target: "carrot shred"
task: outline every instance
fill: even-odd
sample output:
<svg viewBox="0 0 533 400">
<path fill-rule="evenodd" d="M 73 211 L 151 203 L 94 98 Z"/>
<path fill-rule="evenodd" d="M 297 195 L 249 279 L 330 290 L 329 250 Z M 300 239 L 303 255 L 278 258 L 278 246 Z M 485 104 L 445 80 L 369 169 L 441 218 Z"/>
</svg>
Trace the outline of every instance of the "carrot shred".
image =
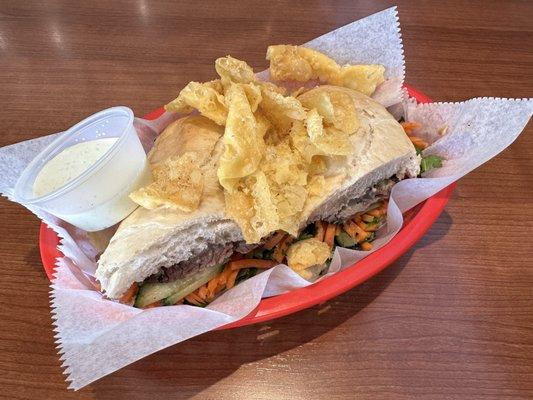
<svg viewBox="0 0 533 400">
<path fill-rule="evenodd" d="M 237 270 L 233 271 L 232 271 L 228 278 L 226 285 L 226 289 L 231 289 L 235 284 L 236 278 L 238 274 L 239 271 Z"/>
<path fill-rule="evenodd" d="M 368 225 L 362 221 L 358 221 L 357 223 L 356 221 L 356 225 L 364 231 L 366 231 L 368 227 Z"/>
<path fill-rule="evenodd" d="M 282 231 L 278 231 L 273 235 L 269 238 L 263 246 L 264 249 L 270 250 L 276 246 L 287 234 L 286 233 Z"/>
<path fill-rule="evenodd" d="M 320 241 L 324 241 L 325 229 L 324 222 L 320 221 L 316 221 L 315 224 L 317 231 L 315 238 Z"/>
<path fill-rule="evenodd" d="M 225 285 L 227 281 L 229 276 L 231 273 L 231 269 L 229 263 L 225 266 L 225 267 L 223 271 L 219 276 L 219 284 L 224 285 Z"/>
<path fill-rule="evenodd" d="M 335 235 L 337 235 L 341 233 L 342 229 L 340 225 L 336 225 Z"/>
<path fill-rule="evenodd" d="M 198 296 L 199 297 L 203 300 L 207 300 L 206 299 L 208 295 L 208 290 L 207 285 L 203 285 L 196 291 L 195 291 Z"/>
<path fill-rule="evenodd" d="M 252 268 L 267 269 L 272 267 L 278 264 L 276 261 L 270 260 L 246 259 L 242 259 L 244 260 L 230 261 L 230 267 L 232 271 L 236 271 L 245 268 Z"/>
<path fill-rule="evenodd" d="M 421 149 L 424 149 L 428 147 L 428 143 L 424 140 L 418 137 L 414 136 L 409 136 L 409 138 L 413 144 L 415 146 Z"/>
<path fill-rule="evenodd" d="M 355 228 L 355 223 L 351 221 L 348 221 L 343 224 L 343 228 L 346 233 L 355 240 L 357 232 Z"/>
<path fill-rule="evenodd" d="M 194 292 L 193 292 L 186 296 L 185 295 L 185 299 L 190 303 L 196 305 L 203 305 L 206 303 Z"/>
<path fill-rule="evenodd" d="M 118 300 L 120 303 L 127 304 L 131 303 L 137 294 L 139 289 L 139 287 L 137 283 L 133 283 L 123 295 Z"/>
<path fill-rule="evenodd" d="M 417 129 L 421 127 L 421 126 L 419 123 L 406 121 L 407 122 L 404 122 L 400 123 L 404 130 L 407 135 L 410 135 L 414 129 Z"/>
<path fill-rule="evenodd" d="M 329 223 L 327 226 L 324 236 L 324 242 L 329 245 L 327 246 L 333 247 L 334 239 L 337 226 L 335 224 Z"/>
<path fill-rule="evenodd" d="M 292 236 L 288 235 L 284 237 L 284 238 L 276 247 L 273 253 L 272 258 L 278 262 L 279 263 L 283 262 L 283 260 L 285 257 L 286 252 L 289 246 L 293 241 L 294 239 Z"/>
<path fill-rule="evenodd" d="M 207 284 L 207 293 L 209 298 L 211 298 L 215 295 L 215 291 L 218 284 L 218 279 L 220 278 L 217 276 L 209 281 Z"/>
<path fill-rule="evenodd" d="M 149 304 L 144 307 L 143 308 L 143 309 L 147 309 L 157 307 L 162 306 L 162 302 L 160 301 L 156 301 L 156 302 Z"/>
<path fill-rule="evenodd" d="M 373 246 L 372 243 L 366 242 L 362 242 L 360 245 L 362 250 L 364 251 L 368 251 L 372 249 Z"/>
</svg>

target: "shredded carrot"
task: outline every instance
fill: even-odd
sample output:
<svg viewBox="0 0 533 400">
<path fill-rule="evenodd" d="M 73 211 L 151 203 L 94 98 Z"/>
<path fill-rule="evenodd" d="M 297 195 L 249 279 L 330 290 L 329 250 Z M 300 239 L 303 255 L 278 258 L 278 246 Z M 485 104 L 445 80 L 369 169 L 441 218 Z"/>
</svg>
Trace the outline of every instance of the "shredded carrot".
<svg viewBox="0 0 533 400">
<path fill-rule="evenodd" d="M 343 224 L 343 228 L 346 233 L 355 240 L 356 238 L 357 232 L 355 229 L 356 226 L 354 222 L 350 221 L 348 221 Z"/>
<path fill-rule="evenodd" d="M 372 243 L 368 242 L 362 242 L 360 245 L 362 250 L 364 251 L 368 251 L 372 249 L 373 246 Z"/>
<path fill-rule="evenodd" d="M 143 308 L 143 309 L 147 309 L 161 306 L 163 305 L 161 301 L 156 301 L 156 302 L 149 304 L 144 307 Z"/>
<path fill-rule="evenodd" d="M 285 257 L 286 252 L 289 246 L 293 241 L 294 239 L 292 236 L 288 235 L 284 237 L 284 238 L 276 247 L 272 256 L 272 258 L 278 262 L 279 263 L 281 263 Z"/>
<path fill-rule="evenodd" d="M 428 143 L 424 140 L 418 137 L 414 136 L 409 136 L 409 138 L 413 144 L 415 146 L 421 149 L 424 149 L 428 147 Z"/>
<path fill-rule="evenodd" d="M 202 305 L 206 303 L 194 292 L 193 292 L 186 296 L 185 295 L 185 299 L 190 303 L 196 305 Z"/>
<path fill-rule="evenodd" d="M 278 264 L 276 261 L 270 260 L 246 259 L 242 259 L 244 260 L 230 261 L 230 267 L 232 271 L 239 270 L 245 268 L 252 268 L 267 269 L 272 267 Z"/>
<path fill-rule="evenodd" d="M 137 283 L 133 283 L 123 295 L 119 298 L 119 302 L 124 304 L 128 304 L 132 302 L 137 294 L 139 289 Z"/>
<path fill-rule="evenodd" d="M 337 235 L 341 233 L 342 229 L 340 225 L 336 225 L 335 235 Z"/>
<path fill-rule="evenodd" d="M 407 135 L 410 135 L 414 129 L 417 129 L 421 127 L 421 125 L 415 122 L 409 122 L 408 121 L 400 123 L 404 130 Z"/>
<path fill-rule="evenodd" d="M 357 223 L 356 221 L 356 225 L 362 229 L 364 231 L 366 231 L 368 227 L 367 224 L 362 221 L 358 221 Z"/>
<path fill-rule="evenodd" d="M 327 226 L 324 237 L 324 242 L 329 245 L 327 246 L 333 247 L 336 229 L 338 227 L 334 224 L 330 223 Z"/>
<path fill-rule="evenodd" d="M 218 285 L 218 282 L 219 276 L 217 276 L 209 281 L 207 284 L 207 289 L 208 297 L 210 298 L 214 296 L 215 294 L 216 289 Z"/>
<path fill-rule="evenodd" d="M 286 233 L 282 231 L 278 231 L 273 235 L 269 238 L 263 246 L 264 249 L 270 250 L 276 246 L 287 234 Z"/>
<path fill-rule="evenodd" d="M 325 229 L 325 223 L 321 221 L 316 221 L 315 224 L 317 231 L 315 238 L 320 241 L 324 241 Z"/>
<path fill-rule="evenodd" d="M 236 278 L 238 274 L 239 271 L 237 270 L 233 271 L 232 271 L 228 278 L 226 285 L 226 289 L 231 289 L 235 284 Z"/>
<path fill-rule="evenodd" d="M 203 300 L 207 300 L 206 299 L 208 295 L 208 290 L 207 285 L 202 285 L 198 290 L 194 292 Z"/>
<path fill-rule="evenodd" d="M 229 276 L 231 273 L 231 269 L 229 263 L 225 266 L 225 267 L 223 271 L 219 276 L 219 283 L 223 285 L 225 285 Z"/>
<path fill-rule="evenodd" d="M 101 285 L 99 281 L 93 278 L 90 278 L 90 281 L 95 290 L 99 292 L 102 292 Z"/>
</svg>

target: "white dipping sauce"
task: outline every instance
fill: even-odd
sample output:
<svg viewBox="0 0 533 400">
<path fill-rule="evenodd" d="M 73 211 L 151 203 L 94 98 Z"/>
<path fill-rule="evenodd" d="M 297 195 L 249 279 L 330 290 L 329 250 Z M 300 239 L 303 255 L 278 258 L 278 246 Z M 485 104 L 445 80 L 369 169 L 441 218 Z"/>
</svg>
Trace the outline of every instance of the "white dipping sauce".
<svg viewBox="0 0 533 400">
<path fill-rule="evenodd" d="M 86 171 L 103 157 L 107 159 L 105 165 L 91 173 L 88 177 L 73 188 L 63 193 L 52 211 L 54 215 L 86 231 L 96 231 L 104 229 L 119 222 L 139 206 L 129 199 L 129 193 L 151 182 L 151 174 L 143 148 L 138 140 L 131 140 L 123 142 L 119 151 L 111 157 L 105 155 L 117 141 L 118 137 L 109 137 L 80 142 L 64 149 L 44 165 L 37 175 L 32 188 L 34 196 L 40 197 L 61 189 L 69 182 L 74 180 Z"/>
<path fill-rule="evenodd" d="M 46 163 L 36 177 L 33 187 L 34 196 L 41 197 L 58 189 L 79 176 L 100 159 L 115 143 L 119 139 L 114 137 L 91 140 L 79 143 L 67 148 Z"/>
</svg>

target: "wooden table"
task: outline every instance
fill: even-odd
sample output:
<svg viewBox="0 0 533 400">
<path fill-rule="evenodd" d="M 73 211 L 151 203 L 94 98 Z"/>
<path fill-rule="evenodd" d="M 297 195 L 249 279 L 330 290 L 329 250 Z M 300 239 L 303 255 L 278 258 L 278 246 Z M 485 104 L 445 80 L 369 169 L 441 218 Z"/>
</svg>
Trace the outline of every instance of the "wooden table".
<svg viewBox="0 0 533 400">
<path fill-rule="evenodd" d="M 0 398 L 18 399 L 94 398 L 99 399 L 175 398 L 216 399 L 481 399 L 531 398 L 533 394 L 533 244 L 533 130 L 531 124 L 516 142 L 498 157 L 461 180 L 448 207 L 428 233 L 412 250 L 374 279 L 323 305 L 262 325 L 211 333 L 162 351 L 105 378 L 76 393 L 67 391 L 54 345 L 49 312 L 48 283 L 41 266 L 37 239 L 39 222 L 27 211 L 2 199 L 0 235 Z M 62 130 L 93 112 L 114 105 L 127 104 L 140 116 L 173 98 L 188 80 L 209 80 L 214 76 L 213 59 L 230 53 L 260 69 L 266 66 L 264 57 L 267 44 L 302 42 L 394 4 L 387 1 L 288 2 L 154 2 L 146 0 L 65 2 L 0 1 L 0 69 L 2 134 L 0 146 Z M 533 92 L 533 3 L 525 1 L 398 2 L 407 62 L 407 81 L 438 101 L 457 101 L 478 96 L 529 97 Z"/>
</svg>

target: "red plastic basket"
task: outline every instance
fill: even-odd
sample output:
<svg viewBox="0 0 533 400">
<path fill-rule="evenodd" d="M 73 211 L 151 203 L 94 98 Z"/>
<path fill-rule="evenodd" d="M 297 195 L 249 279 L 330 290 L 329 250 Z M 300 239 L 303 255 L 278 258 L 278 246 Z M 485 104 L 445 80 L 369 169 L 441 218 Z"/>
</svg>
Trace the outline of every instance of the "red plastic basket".
<svg viewBox="0 0 533 400">
<path fill-rule="evenodd" d="M 281 317 L 310 307 L 328 300 L 354 287 L 367 280 L 381 271 L 402 255 L 420 239 L 438 217 L 451 197 L 455 184 L 452 184 L 416 207 L 413 213 L 408 217 L 399 233 L 386 245 L 357 263 L 334 275 L 315 284 L 274 297 L 263 299 L 255 310 L 244 318 L 221 328 L 225 329 L 257 323 Z M 43 223 L 41 224 L 39 241 L 41 257 L 47 276 L 52 279 L 56 258 L 62 256 L 61 252 L 56 248 L 60 241 L 55 232 Z M 423 104 L 431 101 L 428 97 L 415 89 L 406 85 L 409 95 Z M 163 107 L 146 115 L 145 119 L 155 119 L 164 112 Z"/>
</svg>

